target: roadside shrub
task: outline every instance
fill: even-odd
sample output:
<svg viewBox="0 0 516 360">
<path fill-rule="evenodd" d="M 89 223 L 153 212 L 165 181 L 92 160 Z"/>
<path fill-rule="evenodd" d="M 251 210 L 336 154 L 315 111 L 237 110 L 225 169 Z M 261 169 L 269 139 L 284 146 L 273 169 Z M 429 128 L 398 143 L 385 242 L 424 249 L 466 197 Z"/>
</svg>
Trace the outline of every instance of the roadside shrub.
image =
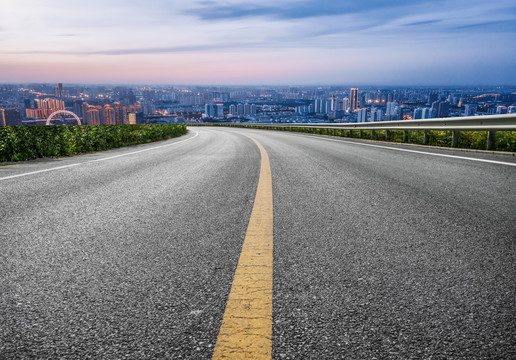
<svg viewBox="0 0 516 360">
<path fill-rule="evenodd" d="M 65 156 L 79 153 L 102 150 L 124 146 L 146 143 L 180 136 L 187 132 L 186 124 L 142 124 L 140 125 L 107 125 L 65 126 L 12 126 L 0 127 L 0 161 L 17 161 L 45 157 Z"/>
</svg>

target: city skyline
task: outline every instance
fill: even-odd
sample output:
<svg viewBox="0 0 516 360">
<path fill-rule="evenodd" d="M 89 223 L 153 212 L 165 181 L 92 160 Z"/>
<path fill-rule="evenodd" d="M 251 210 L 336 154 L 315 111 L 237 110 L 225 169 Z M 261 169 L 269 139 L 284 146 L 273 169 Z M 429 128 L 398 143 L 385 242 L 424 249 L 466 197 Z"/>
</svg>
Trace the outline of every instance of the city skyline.
<svg viewBox="0 0 516 360">
<path fill-rule="evenodd" d="M 516 85 L 516 52 L 513 46 L 516 29 L 516 5 L 507 0 L 490 3 L 478 1 L 399 1 L 395 3 L 380 1 L 286 1 L 279 3 L 271 1 L 199 1 L 184 3 L 177 1 L 154 1 L 143 3 L 132 1 L 106 3 L 95 0 L 87 3 L 59 1 L 10 0 L 2 2 L 0 14 L 0 82 L 35 82 L 147 84 L 282 85 L 333 85 L 337 84 L 434 86 L 441 85 Z"/>
</svg>

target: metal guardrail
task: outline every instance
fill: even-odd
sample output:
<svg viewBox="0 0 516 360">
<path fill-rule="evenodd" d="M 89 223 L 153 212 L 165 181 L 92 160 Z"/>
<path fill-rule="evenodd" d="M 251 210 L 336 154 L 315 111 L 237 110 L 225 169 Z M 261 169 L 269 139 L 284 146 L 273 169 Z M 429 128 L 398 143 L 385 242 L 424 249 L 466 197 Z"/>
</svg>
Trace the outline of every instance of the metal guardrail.
<svg viewBox="0 0 516 360">
<path fill-rule="evenodd" d="M 403 130 L 403 141 L 408 142 L 410 130 L 415 130 L 424 131 L 424 144 L 429 144 L 429 131 L 433 130 L 452 131 L 452 138 L 451 147 L 458 147 L 459 131 L 487 131 L 487 149 L 491 150 L 495 148 L 496 131 L 516 131 L 516 114 L 501 115 L 474 116 L 451 118 L 440 118 L 417 120 L 408 120 L 386 121 L 359 123 L 295 123 L 261 124 L 259 123 L 251 124 L 266 127 L 291 127 L 329 129 L 333 129 L 334 134 L 336 129 L 349 130 L 359 130 L 362 138 L 362 130 L 371 130 L 371 138 L 375 138 L 375 130 L 386 130 L 386 140 L 390 140 L 390 130 Z"/>
<path fill-rule="evenodd" d="M 353 130 L 451 130 L 474 131 L 516 131 L 516 114 L 502 115 L 473 116 L 453 118 L 440 118 L 417 120 L 377 121 L 379 122 L 353 123 L 297 123 L 262 125 L 269 126 L 309 127 L 318 128 L 331 128 Z"/>
</svg>

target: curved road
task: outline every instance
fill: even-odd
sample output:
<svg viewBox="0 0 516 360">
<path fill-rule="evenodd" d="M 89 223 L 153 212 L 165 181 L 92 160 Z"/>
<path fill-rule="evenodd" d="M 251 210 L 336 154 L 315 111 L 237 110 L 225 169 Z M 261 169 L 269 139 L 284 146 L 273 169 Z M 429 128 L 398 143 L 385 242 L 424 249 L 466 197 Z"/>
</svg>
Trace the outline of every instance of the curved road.
<svg viewBox="0 0 516 360">
<path fill-rule="evenodd" d="M 252 211 L 260 172 L 260 151 L 252 138 L 262 145 L 269 157 L 272 175 L 274 248 L 273 252 L 272 359 L 345 359 L 516 358 L 516 161 L 513 157 L 268 131 L 196 127 L 179 139 L 66 158 L 39 160 L 0 166 L 0 359 L 95 359 L 208 358 L 212 356 Z"/>
</svg>

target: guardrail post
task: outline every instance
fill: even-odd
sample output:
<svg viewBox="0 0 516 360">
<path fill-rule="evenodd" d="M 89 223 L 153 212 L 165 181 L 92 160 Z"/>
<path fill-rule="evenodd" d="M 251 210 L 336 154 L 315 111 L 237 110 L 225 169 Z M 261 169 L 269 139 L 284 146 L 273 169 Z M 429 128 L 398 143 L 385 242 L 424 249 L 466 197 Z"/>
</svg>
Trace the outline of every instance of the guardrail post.
<svg viewBox="0 0 516 360">
<path fill-rule="evenodd" d="M 488 131 L 487 140 L 487 150 L 494 150 L 495 148 L 496 135 L 496 131 Z"/>
<path fill-rule="evenodd" d="M 458 130 L 454 130 L 453 132 L 452 130 L 452 138 L 451 147 L 458 147 L 459 132 Z"/>
<path fill-rule="evenodd" d="M 390 141 L 391 132 L 390 130 L 386 130 L 386 133 L 385 140 Z"/>
<path fill-rule="evenodd" d="M 333 136 L 336 136 L 336 129 L 333 129 Z"/>
<path fill-rule="evenodd" d="M 363 136 L 363 130 L 359 130 L 359 138 L 362 138 Z"/>
<path fill-rule="evenodd" d="M 428 145 L 429 143 L 429 132 L 430 131 L 426 130 L 424 132 L 424 145 Z"/>
<path fill-rule="evenodd" d="M 374 140 L 375 138 L 375 130 L 371 130 L 371 139 Z"/>
<path fill-rule="evenodd" d="M 409 134 L 408 130 L 404 130 L 403 133 L 403 142 L 408 142 L 409 140 Z"/>
</svg>

